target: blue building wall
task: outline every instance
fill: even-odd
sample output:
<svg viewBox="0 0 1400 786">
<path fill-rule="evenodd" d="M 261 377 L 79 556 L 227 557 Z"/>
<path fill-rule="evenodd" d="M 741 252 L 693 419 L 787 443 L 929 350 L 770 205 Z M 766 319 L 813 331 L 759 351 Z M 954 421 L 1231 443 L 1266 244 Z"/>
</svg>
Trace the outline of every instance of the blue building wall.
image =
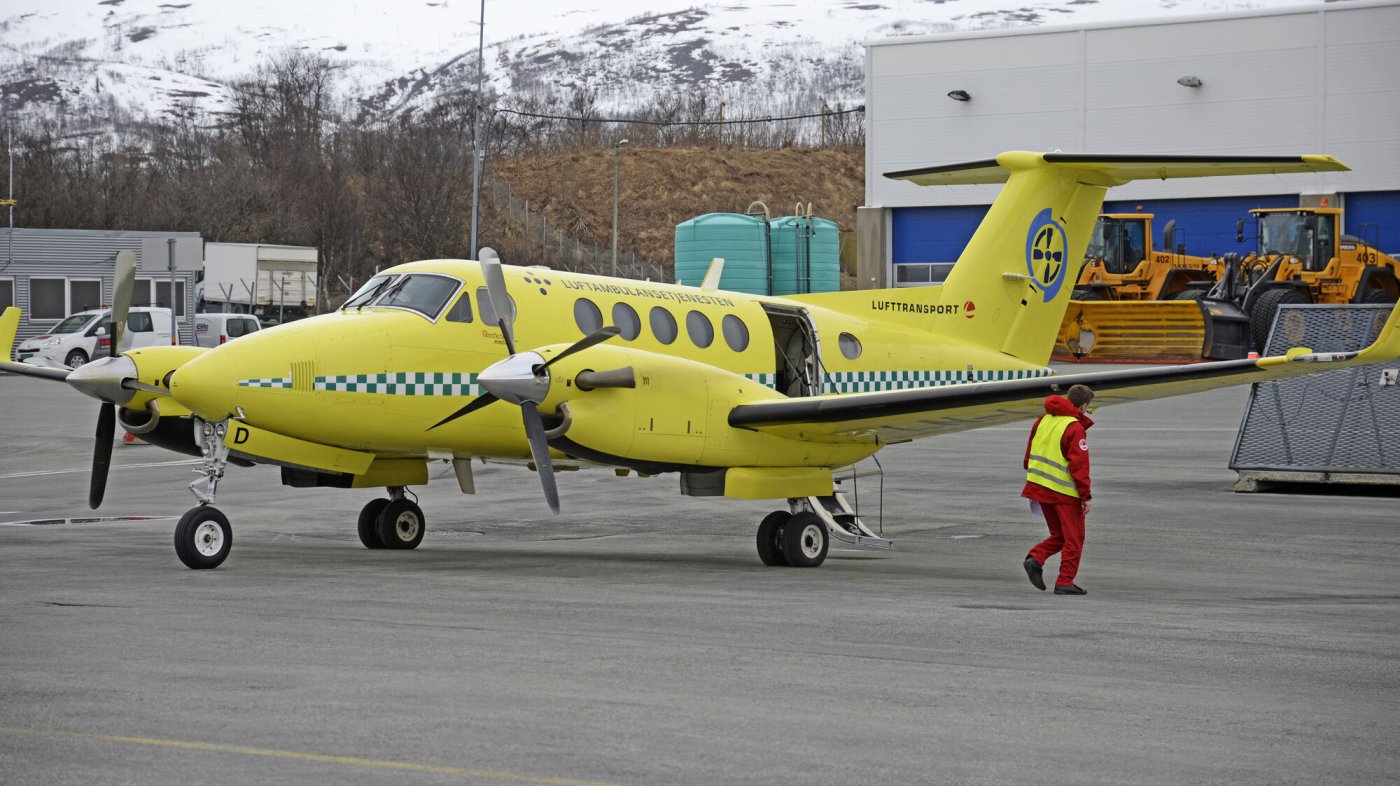
<svg viewBox="0 0 1400 786">
<path fill-rule="evenodd" d="M 1248 218 L 1248 211 L 1257 208 L 1285 208 L 1299 205 L 1297 193 L 1256 196 L 1146 201 L 1108 200 L 1102 212 L 1125 213 L 1141 210 L 1154 214 L 1154 246 L 1161 242 L 1161 230 L 1169 220 L 1176 219 L 1176 243 L 1185 245 L 1187 254 L 1202 256 L 1250 251 L 1254 244 L 1253 222 L 1246 223 L 1244 243 L 1236 243 L 1236 225 L 1239 218 Z M 900 277 L 901 264 L 946 263 L 955 262 L 990 206 L 961 206 L 893 208 L 891 212 L 891 250 L 896 282 L 928 280 L 911 276 Z M 1385 251 L 1400 251 L 1400 191 L 1350 193 L 1345 196 L 1345 233 L 1364 234 L 1367 239 L 1379 238 L 1378 246 Z"/>
<path fill-rule="evenodd" d="M 1345 201 L 1344 232 L 1375 243 L 1380 250 L 1395 256 L 1400 255 L 1400 191 L 1360 192 L 1346 194 Z"/>
</svg>

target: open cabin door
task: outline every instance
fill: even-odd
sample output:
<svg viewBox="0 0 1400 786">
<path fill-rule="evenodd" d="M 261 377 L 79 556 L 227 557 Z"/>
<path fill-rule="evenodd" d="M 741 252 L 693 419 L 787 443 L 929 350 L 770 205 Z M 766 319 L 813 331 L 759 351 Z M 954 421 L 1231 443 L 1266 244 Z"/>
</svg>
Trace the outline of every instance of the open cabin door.
<svg viewBox="0 0 1400 786">
<path fill-rule="evenodd" d="M 823 384 L 819 337 L 815 326 L 804 309 L 766 303 L 763 307 L 770 321 L 776 358 L 776 391 L 791 397 L 801 397 L 821 394 Z"/>
</svg>

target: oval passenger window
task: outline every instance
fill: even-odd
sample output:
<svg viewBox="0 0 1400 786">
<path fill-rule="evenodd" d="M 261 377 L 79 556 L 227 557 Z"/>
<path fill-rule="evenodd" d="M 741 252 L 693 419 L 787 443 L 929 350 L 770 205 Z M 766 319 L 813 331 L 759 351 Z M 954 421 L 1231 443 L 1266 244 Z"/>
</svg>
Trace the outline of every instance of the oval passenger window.
<svg viewBox="0 0 1400 786">
<path fill-rule="evenodd" d="M 849 333 L 843 332 L 838 336 L 838 344 L 843 355 L 848 359 L 854 360 L 860 356 L 862 352 L 862 344 L 855 336 Z"/>
<path fill-rule="evenodd" d="M 657 306 L 651 309 L 649 316 L 649 323 L 654 336 L 662 345 L 668 345 L 674 342 L 678 335 L 678 325 L 673 315 L 663 307 Z"/>
<path fill-rule="evenodd" d="M 743 352 L 749 344 L 749 333 L 746 325 L 738 316 L 731 314 L 725 316 L 722 321 L 722 332 L 726 342 L 731 349 L 736 352 Z"/>
<path fill-rule="evenodd" d="M 705 348 L 710 346 L 714 338 L 714 331 L 712 323 L 703 313 L 696 311 L 691 311 L 687 314 L 686 321 L 687 331 L 692 342 L 699 348 Z"/>
<path fill-rule="evenodd" d="M 639 336 L 641 328 L 639 316 L 631 306 L 625 303 L 619 302 L 613 306 L 612 311 L 613 324 L 620 329 L 622 338 L 630 341 L 635 339 Z"/>
<path fill-rule="evenodd" d="M 602 315 L 598 306 L 587 298 L 579 298 L 574 305 L 574 318 L 579 329 L 586 335 L 593 333 L 602 327 Z"/>
</svg>

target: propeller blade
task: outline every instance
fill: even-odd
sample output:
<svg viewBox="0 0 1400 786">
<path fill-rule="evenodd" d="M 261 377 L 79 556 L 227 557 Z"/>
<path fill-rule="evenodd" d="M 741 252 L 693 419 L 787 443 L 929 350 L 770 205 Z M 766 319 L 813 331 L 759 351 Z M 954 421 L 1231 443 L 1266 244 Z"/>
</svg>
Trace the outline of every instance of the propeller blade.
<svg viewBox="0 0 1400 786">
<path fill-rule="evenodd" d="M 620 334 L 620 329 L 615 326 L 606 326 L 586 336 L 546 362 L 540 369 L 541 372 L 554 363 L 564 358 L 605 341 Z"/>
<path fill-rule="evenodd" d="M 557 514 L 560 508 L 558 493 L 544 427 L 540 413 L 534 406 L 528 404 L 521 407 L 524 425 L 533 458 L 544 492 L 548 504 L 552 512 Z"/>
<path fill-rule="evenodd" d="M 112 321 L 110 351 L 109 358 L 119 355 L 121 341 L 125 331 L 130 308 L 133 298 L 136 257 L 133 251 L 121 251 L 117 256 L 114 274 L 112 306 Z M 172 301 L 172 315 L 174 305 Z"/>
<path fill-rule="evenodd" d="M 458 410 L 427 429 L 430 431 L 438 427 L 471 413 L 492 403 L 500 399 L 488 392 L 479 396 Z"/>
<path fill-rule="evenodd" d="M 94 510 L 99 507 L 104 497 L 113 444 L 115 425 L 115 406 L 111 403 L 105 402 L 101 404 L 95 437 L 95 442 L 89 496 L 89 507 Z"/>
<path fill-rule="evenodd" d="M 507 345 L 508 353 L 512 355 L 516 354 L 509 297 L 499 257 L 494 250 L 488 247 L 480 250 L 479 254 L 481 267 L 485 280 L 493 312 L 496 316 Z"/>
</svg>

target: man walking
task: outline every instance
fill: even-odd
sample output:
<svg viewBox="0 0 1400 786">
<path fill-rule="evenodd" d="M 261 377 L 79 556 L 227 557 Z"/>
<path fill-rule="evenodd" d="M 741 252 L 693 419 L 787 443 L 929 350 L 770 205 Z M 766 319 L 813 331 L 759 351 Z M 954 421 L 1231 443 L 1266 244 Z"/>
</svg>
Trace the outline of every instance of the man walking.
<svg viewBox="0 0 1400 786">
<path fill-rule="evenodd" d="M 1045 414 L 1037 420 L 1031 432 L 1024 462 L 1028 480 L 1021 495 L 1031 500 L 1032 509 L 1040 508 L 1051 536 L 1034 546 L 1025 558 L 1023 566 L 1032 584 L 1042 591 L 1046 589 L 1041 569 L 1049 557 L 1060 552 L 1060 568 L 1054 591 L 1058 595 L 1086 595 L 1086 591 L 1075 584 L 1085 533 L 1085 517 L 1091 507 L 1089 460 L 1086 431 L 1094 423 L 1086 414 L 1094 393 L 1085 385 L 1073 385 L 1064 396 L 1050 395 L 1044 402 Z"/>
</svg>

